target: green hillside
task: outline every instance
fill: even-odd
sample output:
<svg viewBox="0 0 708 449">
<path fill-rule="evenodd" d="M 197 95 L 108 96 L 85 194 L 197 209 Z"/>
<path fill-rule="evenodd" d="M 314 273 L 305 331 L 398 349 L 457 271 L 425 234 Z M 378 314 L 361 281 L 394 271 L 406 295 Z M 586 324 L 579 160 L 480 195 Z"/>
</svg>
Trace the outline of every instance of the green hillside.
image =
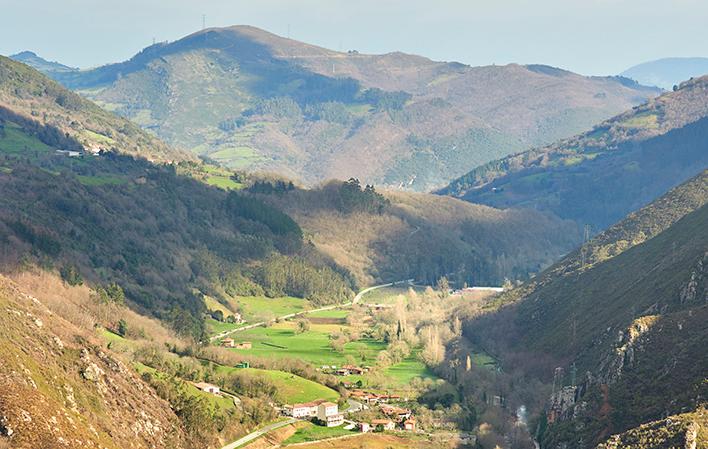
<svg viewBox="0 0 708 449">
<path fill-rule="evenodd" d="M 159 43 L 145 48 L 129 60 L 89 70 L 47 73 L 109 110 L 130 119 L 170 143 L 233 168 L 277 172 L 310 184 L 333 178 L 357 177 L 366 182 L 422 190 L 438 187 L 478 165 L 503 156 L 578 133 L 607 118 L 657 95 L 659 91 L 619 78 L 586 77 L 549 67 L 519 65 L 476 67 L 435 61 L 401 53 L 378 55 L 337 52 L 280 37 L 250 26 L 206 29 L 170 43 Z"/>
<path fill-rule="evenodd" d="M 485 164 L 454 181 L 440 192 L 495 207 L 525 207 L 549 211 L 563 218 L 571 219 L 582 225 L 590 223 L 593 233 L 604 229 L 630 212 L 647 204 L 666 191 L 698 173 L 708 165 L 708 148 L 703 137 L 708 129 L 708 110 L 706 98 L 708 76 L 683 83 L 676 91 L 670 92 L 596 126 L 590 131 L 547 147 L 531 150 Z"/>
<path fill-rule="evenodd" d="M 0 55 L 0 119 L 12 121 L 21 124 L 26 128 L 34 127 L 33 133 L 40 132 L 34 123 L 55 128 L 59 131 L 50 143 L 65 147 L 68 141 L 63 141 L 68 136 L 74 141 L 71 148 L 61 148 L 83 151 L 116 151 L 157 161 L 189 160 L 195 158 L 191 155 L 173 149 L 127 120 L 118 117 L 105 111 L 91 102 L 68 90 L 30 67 Z M 44 139 L 51 138 L 46 133 Z"/>
<path fill-rule="evenodd" d="M 573 253 L 529 283 L 504 295 L 495 304 L 514 301 L 497 311 L 469 319 L 464 326 L 464 334 L 470 345 L 484 347 L 500 358 L 504 367 L 522 372 L 545 383 L 570 388 L 572 400 L 535 405 L 546 415 L 553 410 L 553 420 L 539 437 L 543 447 L 591 447 L 609 437 L 653 420 L 701 407 L 708 393 L 705 368 L 708 364 L 704 344 L 707 338 L 706 275 L 708 240 L 707 172 L 672 191 L 649 206 L 631 215 L 585 246 L 585 250 Z M 555 367 L 563 368 L 562 376 L 553 378 Z"/>
</svg>

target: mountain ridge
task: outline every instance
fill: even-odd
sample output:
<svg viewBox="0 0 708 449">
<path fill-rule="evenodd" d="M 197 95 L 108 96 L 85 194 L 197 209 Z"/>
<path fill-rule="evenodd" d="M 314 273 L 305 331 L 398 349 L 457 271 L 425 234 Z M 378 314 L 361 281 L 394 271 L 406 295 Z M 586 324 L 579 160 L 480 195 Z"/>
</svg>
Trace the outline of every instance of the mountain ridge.
<svg viewBox="0 0 708 449">
<path fill-rule="evenodd" d="M 329 178 L 344 179 L 355 177 L 369 183 L 423 191 L 441 185 L 470 168 L 500 156 L 581 131 L 601 119 L 651 98 L 659 91 L 610 77 L 585 77 L 568 72 L 558 77 L 558 69 L 519 65 L 471 67 L 458 63 L 436 62 L 420 56 L 397 53 L 366 55 L 353 51 L 342 53 L 291 40 L 249 26 L 204 29 L 171 43 L 159 43 L 146 48 L 127 61 L 84 71 L 49 74 L 106 108 L 131 119 L 169 142 L 232 168 L 247 168 L 252 171 L 275 171 L 313 186 Z"/>
</svg>

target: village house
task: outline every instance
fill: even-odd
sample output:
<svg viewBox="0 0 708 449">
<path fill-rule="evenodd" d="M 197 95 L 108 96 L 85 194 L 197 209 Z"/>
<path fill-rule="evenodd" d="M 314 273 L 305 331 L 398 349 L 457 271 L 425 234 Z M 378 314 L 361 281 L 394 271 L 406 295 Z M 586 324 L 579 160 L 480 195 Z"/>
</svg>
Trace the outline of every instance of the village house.
<svg viewBox="0 0 708 449">
<path fill-rule="evenodd" d="M 357 424 L 358 429 L 363 433 L 366 433 L 370 431 L 371 430 L 370 425 L 369 423 L 362 422 Z"/>
<path fill-rule="evenodd" d="M 196 388 L 197 388 L 202 391 L 213 394 L 217 395 L 220 394 L 220 389 L 218 386 L 211 384 L 203 382 L 199 382 L 194 384 Z"/>
<path fill-rule="evenodd" d="M 372 420 L 371 426 L 372 425 L 374 429 L 378 430 L 379 428 L 382 430 L 386 431 L 390 431 L 395 430 L 395 423 L 392 421 L 388 419 L 374 419 L 376 420 Z"/>
<path fill-rule="evenodd" d="M 411 418 L 408 419 L 403 422 L 403 429 L 407 431 L 416 431 L 416 423 L 415 419 Z"/>
<path fill-rule="evenodd" d="M 348 370 L 350 374 L 360 375 L 366 372 L 367 370 L 363 368 L 357 366 L 351 365 L 344 365 L 343 364 L 342 369 Z"/>
<path fill-rule="evenodd" d="M 318 406 L 322 403 L 327 401 L 321 400 L 312 401 L 312 402 L 293 404 L 292 409 L 292 416 L 295 418 L 301 418 L 316 417 L 318 413 Z"/>
<path fill-rule="evenodd" d="M 236 349 L 241 349 L 248 350 L 252 349 L 252 343 L 250 342 L 239 342 L 241 343 L 236 343 L 234 347 Z"/>
<path fill-rule="evenodd" d="M 235 343 L 234 339 L 230 338 L 226 338 L 221 340 L 221 345 L 224 347 L 231 348 L 235 347 Z"/>
<path fill-rule="evenodd" d="M 383 404 L 380 407 L 381 410 L 385 415 L 397 420 L 402 421 L 408 419 L 411 415 L 411 410 Z"/>
<path fill-rule="evenodd" d="M 339 413 L 337 404 L 330 402 L 323 402 L 318 405 L 317 410 L 317 417 L 319 422 L 327 427 L 335 427 L 343 424 L 344 420 L 343 414 Z"/>
</svg>

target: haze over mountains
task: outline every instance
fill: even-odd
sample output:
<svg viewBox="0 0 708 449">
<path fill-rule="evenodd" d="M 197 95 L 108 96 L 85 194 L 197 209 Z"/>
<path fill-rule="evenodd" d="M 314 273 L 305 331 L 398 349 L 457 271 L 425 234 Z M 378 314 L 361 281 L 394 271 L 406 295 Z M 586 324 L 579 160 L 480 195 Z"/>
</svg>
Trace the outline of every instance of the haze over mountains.
<svg viewBox="0 0 708 449">
<path fill-rule="evenodd" d="M 364 55 L 354 51 L 340 53 L 280 37 L 252 27 L 238 26 L 201 31 L 172 43 L 157 44 L 142 51 L 128 61 L 81 72 L 45 72 L 108 109 L 133 120 L 170 143 L 233 168 L 277 172 L 311 184 L 331 178 L 359 177 L 362 181 L 423 191 L 440 185 L 480 164 L 529 147 L 546 144 L 589 128 L 597 122 L 647 100 L 659 92 L 655 89 L 643 87 L 622 78 L 585 77 L 542 65 L 470 67 L 457 63 L 438 62 L 408 54 Z"/>
<path fill-rule="evenodd" d="M 691 78 L 698 77 L 708 74 L 708 58 L 697 58 L 665 58 L 640 64 L 632 67 L 623 72 L 621 75 L 635 80 L 641 84 L 660 87 L 666 90 L 670 90 L 676 85 Z"/>
</svg>

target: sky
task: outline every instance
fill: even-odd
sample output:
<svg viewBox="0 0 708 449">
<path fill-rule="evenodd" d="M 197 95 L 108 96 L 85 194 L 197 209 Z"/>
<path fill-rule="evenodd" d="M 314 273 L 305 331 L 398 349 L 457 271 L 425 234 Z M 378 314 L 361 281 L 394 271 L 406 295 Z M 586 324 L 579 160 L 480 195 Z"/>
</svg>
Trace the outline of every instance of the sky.
<svg viewBox="0 0 708 449">
<path fill-rule="evenodd" d="M 422 55 L 436 60 L 457 61 L 472 65 L 519 63 L 543 63 L 590 75 L 615 75 L 636 64 L 668 56 L 708 56 L 708 0 L 262 0 L 0 0 L 0 54 L 7 55 L 28 49 L 47 59 L 82 68 L 125 60 L 154 41 L 176 40 L 201 28 L 204 15 L 207 27 L 243 24 L 256 26 L 281 35 L 336 50 L 355 49 L 369 54 L 400 51 Z"/>
</svg>

